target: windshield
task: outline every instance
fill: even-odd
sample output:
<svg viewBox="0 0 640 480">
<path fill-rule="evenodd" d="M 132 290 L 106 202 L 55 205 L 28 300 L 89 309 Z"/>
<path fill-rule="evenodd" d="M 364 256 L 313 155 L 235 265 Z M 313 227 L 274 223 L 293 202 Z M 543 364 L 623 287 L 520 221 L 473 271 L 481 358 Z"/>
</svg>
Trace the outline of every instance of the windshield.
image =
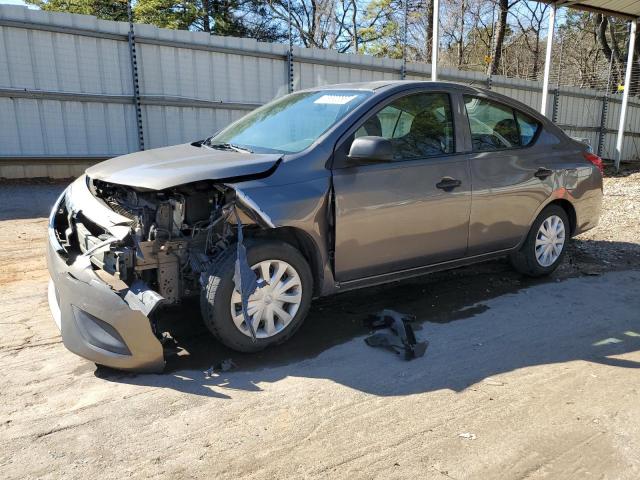
<svg viewBox="0 0 640 480">
<path fill-rule="evenodd" d="M 302 92 L 288 95 L 257 109 L 229 126 L 213 137 L 207 140 L 206 145 L 215 148 L 235 149 L 240 151 L 245 150 L 260 153 L 295 153 L 304 150 L 332 126 L 369 96 L 372 92 L 353 90 L 325 90 L 323 91 Z"/>
</svg>

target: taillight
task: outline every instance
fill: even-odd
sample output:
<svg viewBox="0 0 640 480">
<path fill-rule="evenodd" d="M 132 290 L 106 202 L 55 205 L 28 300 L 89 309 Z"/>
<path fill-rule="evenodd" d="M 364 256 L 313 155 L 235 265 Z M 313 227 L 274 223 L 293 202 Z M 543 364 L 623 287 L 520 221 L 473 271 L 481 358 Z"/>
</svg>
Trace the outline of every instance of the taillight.
<svg viewBox="0 0 640 480">
<path fill-rule="evenodd" d="M 604 174 L 604 168 L 603 161 L 598 155 L 591 153 L 587 152 L 583 152 L 582 154 L 586 160 L 587 160 L 597 167 L 601 173 L 602 174 Z"/>
</svg>

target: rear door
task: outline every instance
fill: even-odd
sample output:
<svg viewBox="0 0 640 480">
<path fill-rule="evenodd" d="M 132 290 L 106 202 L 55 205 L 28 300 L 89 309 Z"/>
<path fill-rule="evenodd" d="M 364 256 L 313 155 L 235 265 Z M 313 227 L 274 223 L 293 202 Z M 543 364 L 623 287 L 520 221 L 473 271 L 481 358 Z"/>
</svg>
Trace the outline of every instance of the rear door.
<svg viewBox="0 0 640 480">
<path fill-rule="evenodd" d="M 468 159 L 456 153 L 457 136 L 454 127 L 453 117 L 462 117 L 462 103 L 459 97 L 453 103 L 449 94 L 444 92 L 424 92 L 401 96 L 381 106 L 379 110 L 356 126 L 357 130 L 338 147 L 334 159 L 333 178 L 336 208 L 335 243 L 335 272 L 337 281 L 346 281 L 388 273 L 462 257 L 466 253 L 471 193 L 471 186 Z M 341 164 L 348 152 L 353 138 L 362 135 L 383 136 L 393 142 L 394 162 L 347 167 Z"/>
<path fill-rule="evenodd" d="M 473 149 L 470 162 L 473 190 L 469 234 L 469 256 L 507 249 L 516 246 L 528 231 L 532 217 L 540 206 L 549 196 L 553 189 L 553 172 L 549 149 L 536 145 L 541 126 L 537 120 L 507 105 L 480 96 L 464 95 L 463 99 L 468 117 Z"/>
</svg>

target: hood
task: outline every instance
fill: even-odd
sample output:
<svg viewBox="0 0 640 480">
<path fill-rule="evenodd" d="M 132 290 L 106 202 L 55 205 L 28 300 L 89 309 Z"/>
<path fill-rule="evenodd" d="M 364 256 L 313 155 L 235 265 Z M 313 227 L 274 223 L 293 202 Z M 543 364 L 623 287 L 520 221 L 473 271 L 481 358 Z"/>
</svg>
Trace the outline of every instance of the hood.
<svg viewBox="0 0 640 480">
<path fill-rule="evenodd" d="M 90 178 L 118 184 L 155 190 L 160 190 L 188 183 L 204 180 L 231 180 L 238 181 L 238 177 L 267 174 L 281 158 L 281 154 L 257 154 L 213 149 L 186 144 L 172 146 L 137 152 L 121 156 L 102 162 L 87 169 L 86 173 Z"/>
</svg>

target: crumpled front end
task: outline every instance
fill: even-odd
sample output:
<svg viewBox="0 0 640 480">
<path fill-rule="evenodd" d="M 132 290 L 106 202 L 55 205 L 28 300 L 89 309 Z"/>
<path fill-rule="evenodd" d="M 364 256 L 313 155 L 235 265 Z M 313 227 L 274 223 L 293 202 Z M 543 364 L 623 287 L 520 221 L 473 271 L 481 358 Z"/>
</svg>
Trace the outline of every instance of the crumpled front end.
<svg viewBox="0 0 640 480">
<path fill-rule="evenodd" d="M 119 219 L 86 190 L 86 178 L 82 177 L 67 189 L 54 205 L 49 222 L 49 236 L 47 248 L 47 262 L 51 278 L 49 283 L 48 300 L 53 317 L 61 331 L 64 345 L 71 351 L 98 364 L 120 369 L 147 372 L 161 372 L 165 364 L 162 345 L 153 331 L 151 317 L 153 313 L 165 300 L 142 281 L 135 281 L 128 285 L 99 269 L 92 263 L 91 254 L 85 255 L 92 247 L 86 247 L 91 241 L 99 243 L 109 239 L 115 243 L 118 237 L 125 238 L 130 228 L 125 220 Z M 100 216 L 110 233 L 104 233 L 102 239 L 94 240 L 83 230 L 87 221 L 83 215 L 84 211 Z M 79 247 L 80 239 L 86 242 L 84 250 Z"/>
<path fill-rule="evenodd" d="M 202 281 L 221 254 L 236 243 L 235 226 L 239 221 L 249 229 L 274 228 L 270 220 L 242 191 L 211 181 L 204 181 L 157 190 L 116 184 L 83 176 L 71 184 L 56 202 L 49 221 L 48 266 L 51 278 L 49 288 L 49 300 L 51 311 L 61 331 L 65 346 L 71 351 L 96 363 L 120 369 L 152 372 L 164 369 L 163 343 L 168 339 L 158 329 L 156 315 L 159 306 L 180 304 L 185 298 L 201 294 Z"/>
</svg>

